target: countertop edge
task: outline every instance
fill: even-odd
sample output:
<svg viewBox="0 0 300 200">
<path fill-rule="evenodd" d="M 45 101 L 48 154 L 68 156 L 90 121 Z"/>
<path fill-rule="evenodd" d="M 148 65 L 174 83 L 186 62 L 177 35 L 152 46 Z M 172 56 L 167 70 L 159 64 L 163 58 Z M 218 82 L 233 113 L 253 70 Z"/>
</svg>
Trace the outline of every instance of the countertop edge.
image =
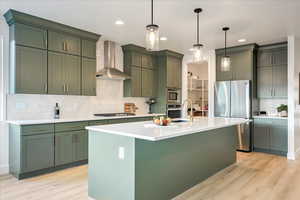
<svg viewBox="0 0 300 200">
<path fill-rule="evenodd" d="M 188 135 L 192 134 L 197 133 L 208 131 L 216 129 L 224 128 L 232 126 L 234 126 L 252 121 L 250 120 L 246 120 L 243 122 L 233 122 L 230 124 L 217 125 L 213 127 L 211 127 L 196 129 L 188 131 L 180 131 L 177 133 L 173 135 L 164 136 L 158 137 L 153 137 L 149 136 L 149 137 L 133 134 L 124 132 L 109 130 L 101 128 L 101 126 L 89 126 L 85 128 L 88 130 L 106 133 L 123 136 L 131 137 L 139 139 L 147 140 L 152 141 L 158 141 L 166 139 Z"/>
</svg>

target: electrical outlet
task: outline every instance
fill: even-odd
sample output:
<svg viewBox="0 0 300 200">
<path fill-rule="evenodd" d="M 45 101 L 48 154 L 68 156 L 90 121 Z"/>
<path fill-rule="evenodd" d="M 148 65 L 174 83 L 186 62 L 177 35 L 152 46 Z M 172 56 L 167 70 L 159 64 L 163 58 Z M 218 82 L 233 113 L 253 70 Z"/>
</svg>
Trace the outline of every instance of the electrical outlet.
<svg viewBox="0 0 300 200">
<path fill-rule="evenodd" d="M 119 147 L 118 152 L 118 157 L 120 160 L 124 160 L 125 156 L 125 148 L 123 147 Z"/>
</svg>

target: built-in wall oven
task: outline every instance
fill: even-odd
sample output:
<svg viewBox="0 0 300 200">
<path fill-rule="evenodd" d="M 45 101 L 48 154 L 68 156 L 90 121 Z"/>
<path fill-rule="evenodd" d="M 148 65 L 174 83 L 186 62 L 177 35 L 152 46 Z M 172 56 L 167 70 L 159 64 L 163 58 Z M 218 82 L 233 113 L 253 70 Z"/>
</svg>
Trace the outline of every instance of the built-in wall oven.
<svg viewBox="0 0 300 200">
<path fill-rule="evenodd" d="M 181 114 L 182 108 L 181 104 L 167 104 L 167 113 L 168 117 L 173 118 L 181 118 Z"/>
<path fill-rule="evenodd" d="M 168 88 L 167 91 L 167 100 L 168 104 L 180 104 L 181 102 L 181 92 L 180 92 L 181 90 L 180 89 Z"/>
</svg>

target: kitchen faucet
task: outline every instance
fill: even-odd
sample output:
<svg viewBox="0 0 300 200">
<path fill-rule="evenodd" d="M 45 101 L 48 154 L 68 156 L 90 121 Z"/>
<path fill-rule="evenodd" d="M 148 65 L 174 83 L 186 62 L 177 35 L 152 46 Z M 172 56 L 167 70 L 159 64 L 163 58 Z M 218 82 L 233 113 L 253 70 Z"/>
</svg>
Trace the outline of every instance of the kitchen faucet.
<svg viewBox="0 0 300 200">
<path fill-rule="evenodd" d="M 190 111 L 189 115 L 188 115 L 190 120 L 193 122 L 194 118 L 193 111 L 193 101 L 191 99 L 187 99 L 183 102 L 182 107 L 184 108 L 185 103 L 187 103 L 187 107 L 189 107 L 190 104 Z"/>
</svg>

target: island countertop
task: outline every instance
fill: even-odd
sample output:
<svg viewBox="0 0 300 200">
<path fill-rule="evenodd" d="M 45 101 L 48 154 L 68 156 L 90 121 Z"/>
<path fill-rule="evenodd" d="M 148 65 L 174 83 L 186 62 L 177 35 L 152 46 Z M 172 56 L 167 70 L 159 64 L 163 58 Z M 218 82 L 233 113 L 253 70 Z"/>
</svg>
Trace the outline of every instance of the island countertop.
<svg viewBox="0 0 300 200">
<path fill-rule="evenodd" d="M 168 126 L 160 126 L 156 125 L 151 121 L 139 122 L 109 125 L 93 126 L 86 127 L 89 131 L 93 131 L 106 133 L 125 136 L 132 137 L 145 140 L 156 141 L 176 137 L 196 133 L 202 132 L 210 130 L 232 126 L 242 124 L 250 121 L 246 119 L 232 118 L 195 118 L 193 122 L 188 122 L 172 123 Z"/>
</svg>

